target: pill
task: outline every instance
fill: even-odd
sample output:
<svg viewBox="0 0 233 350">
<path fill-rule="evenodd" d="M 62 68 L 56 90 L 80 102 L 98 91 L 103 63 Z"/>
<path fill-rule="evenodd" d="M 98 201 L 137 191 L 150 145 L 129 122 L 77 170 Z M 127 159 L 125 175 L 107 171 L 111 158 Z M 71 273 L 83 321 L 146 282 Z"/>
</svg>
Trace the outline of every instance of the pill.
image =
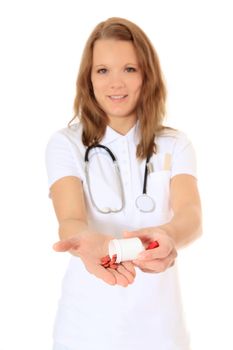
<svg viewBox="0 0 233 350">
<path fill-rule="evenodd" d="M 154 241 L 150 243 L 146 249 L 146 250 L 153 249 L 159 247 L 159 243 L 156 241 Z"/>
<path fill-rule="evenodd" d="M 114 254 L 111 259 L 109 255 L 105 256 L 106 257 L 101 258 L 101 265 L 105 268 L 109 268 L 116 269 L 118 268 L 119 264 L 116 263 L 117 257 L 117 256 L 118 255 Z"/>
<path fill-rule="evenodd" d="M 104 264 L 111 261 L 110 257 L 109 256 L 108 254 L 107 256 L 106 256 L 102 258 L 101 259 L 101 263 Z"/>
</svg>

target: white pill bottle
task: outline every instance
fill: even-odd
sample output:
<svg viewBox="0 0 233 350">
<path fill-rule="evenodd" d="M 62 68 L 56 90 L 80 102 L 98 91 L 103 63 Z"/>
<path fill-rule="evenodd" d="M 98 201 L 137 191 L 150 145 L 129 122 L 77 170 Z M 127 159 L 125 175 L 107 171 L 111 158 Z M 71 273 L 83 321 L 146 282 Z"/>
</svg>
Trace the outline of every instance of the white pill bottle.
<svg viewBox="0 0 233 350">
<path fill-rule="evenodd" d="M 145 250 L 141 240 L 137 237 L 134 238 L 116 239 L 111 240 L 109 243 L 109 255 L 112 260 L 113 255 L 117 255 L 116 263 L 119 263 L 124 261 L 128 261 L 136 259 L 138 254 L 143 251 Z"/>
</svg>

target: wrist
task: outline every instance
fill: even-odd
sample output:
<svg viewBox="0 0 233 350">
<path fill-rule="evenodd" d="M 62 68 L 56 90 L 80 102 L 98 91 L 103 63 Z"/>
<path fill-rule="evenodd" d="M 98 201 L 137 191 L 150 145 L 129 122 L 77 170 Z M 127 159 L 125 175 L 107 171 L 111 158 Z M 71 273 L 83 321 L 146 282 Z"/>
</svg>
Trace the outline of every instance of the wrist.
<svg viewBox="0 0 233 350">
<path fill-rule="evenodd" d="M 166 223 L 168 224 L 165 224 L 157 227 L 161 230 L 161 233 L 163 233 L 167 235 L 173 240 L 175 244 L 177 244 L 176 239 L 176 231 L 175 226 L 170 223 Z"/>
<path fill-rule="evenodd" d="M 59 222 L 59 236 L 61 240 L 70 238 L 78 235 L 79 237 L 83 234 L 88 231 L 88 227 L 87 223 L 81 220 L 75 219 L 65 219 Z"/>
</svg>

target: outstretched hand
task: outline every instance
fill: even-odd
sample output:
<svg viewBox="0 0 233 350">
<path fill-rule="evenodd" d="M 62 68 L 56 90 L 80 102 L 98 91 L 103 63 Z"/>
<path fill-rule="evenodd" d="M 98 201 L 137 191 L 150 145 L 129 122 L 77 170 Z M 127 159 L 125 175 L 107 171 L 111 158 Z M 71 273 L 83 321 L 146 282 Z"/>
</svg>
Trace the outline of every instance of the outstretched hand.
<svg viewBox="0 0 233 350">
<path fill-rule="evenodd" d="M 134 265 L 132 262 L 126 262 L 119 264 L 118 269 L 106 268 L 101 265 L 101 258 L 108 254 L 108 243 L 113 237 L 98 233 L 87 231 L 85 233 L 76 235 L 64 240 L 59 241 L 53 245 L 53 249 L 58 252 L 64 252 L 68 251 L 72 254 L 81 258 L 88 272 L 92 274 L 101 279 L 108 284 L 113 285 L 120 285 L 125 287 L 132 283 L 133 283 L 136 273 Z"/>
<path fill-rule="evenodd" d="M 171 237 L 166 233 L 166 231 L 156 227 L 151 227 L 129 232 L 124 232 L 123 236 L 126 238 L 139 237 L 146 249 L 151 242 L 156 241 L 158 242 L 158 247 L 144 251 L 138 255 L 137 259 L 133 260 L 133 263 L 144 272 L 156 273 L 165 271 L 168 268 L 174 265 L 177 252 L 175 247 L 175 243 Z"/>
</svg>

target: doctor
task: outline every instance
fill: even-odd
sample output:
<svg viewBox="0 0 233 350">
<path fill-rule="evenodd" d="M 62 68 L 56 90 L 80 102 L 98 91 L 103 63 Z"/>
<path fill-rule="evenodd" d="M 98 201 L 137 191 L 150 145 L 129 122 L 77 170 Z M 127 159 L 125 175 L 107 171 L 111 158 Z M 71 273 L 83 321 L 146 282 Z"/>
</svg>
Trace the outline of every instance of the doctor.
<svg viewBox="0 0 233 350">
<path fill-rule="evenodd" d="M 143 350 L 189 350 L 189 338 L 183 318 L 175 260 L 179 249 L 195 240 L 201 234 L 201 209 L 196 177 L 195 154 L 191 143 L 184 133 L 163 126 L 166 94 L 158 57 L 146 34 L 136 24 L 121 18 L 111 18 L 96 26 L 86 43 L 77 80 L 77 91 L 74 105 L 75 115 L 68 127 L 54 133 L 48 143 L 46 151 L 46 163 L 51 197 L 59 225 L 60 241 L 53 246 L 57 252 L 70 251 L 71 258 L 64 280 L 54 328 L 54 350 Z M 139 237 L 144 245 L 157 240 L 160 247 L 142 252 L 135 260 L 120 263 L 117 269 L 105 268 L 101 265 L 101 257 L 108 255 L 108 244 L 111 238 Z"/>
</svg>

